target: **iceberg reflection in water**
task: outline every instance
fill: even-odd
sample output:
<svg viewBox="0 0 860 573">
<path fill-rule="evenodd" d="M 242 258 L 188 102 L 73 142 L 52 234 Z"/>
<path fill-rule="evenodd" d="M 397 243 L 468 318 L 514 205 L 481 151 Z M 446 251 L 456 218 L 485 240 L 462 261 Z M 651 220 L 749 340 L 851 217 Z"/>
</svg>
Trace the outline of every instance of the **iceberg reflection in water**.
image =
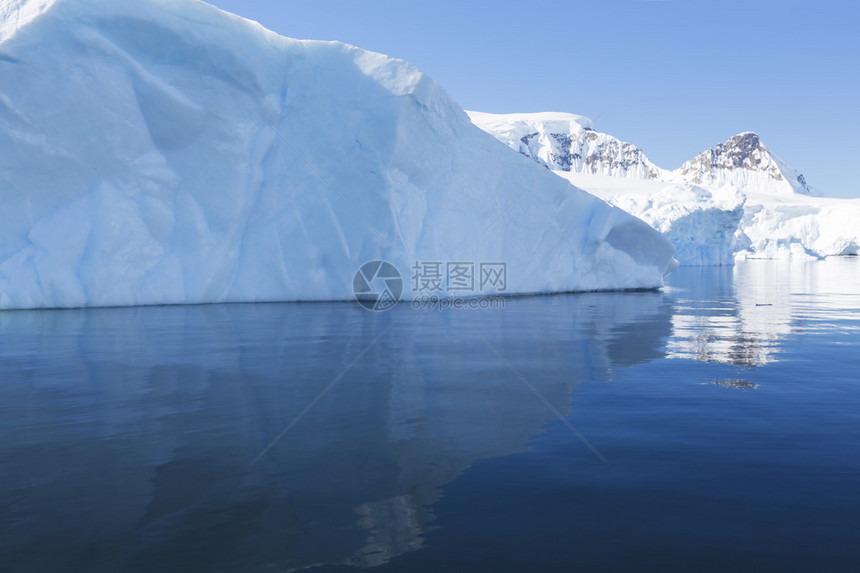
<svg viewBox="0 0 860 573">
<path fill-rule="evenodd" d="M 444 566 L 445 538 L 453 535 L 495 555 L 483 561 L 489 570 L 503 570 L 507 547 L 481 536 L 471 523 L 488 508 L 476 501 L 454 509 L 442 493 L 482 460 L 512 460 L 492 480 L 519 493 L 505 503 L 530 505 L 529 481 L 571 464 L 598 481 L 603 472 L 624 472 L 625 448 L 639 438 L 624 429 L 656 404 L 625 398 L 626 380 L 646 372 L 649 364 L 702 364 L 686 358 L 725 363 L 702 372 L 701 382 L 727 376 L 727 365 L 754 367 L 777 360 L 783 342 L 796 331 L 857 330 L 860 313 L 856 261 L 786 266 L 752 261 L 733 269 L 681 269 L 666 292 L 588 294 L 511 298 L 503 310 L 416 311 L 403 304 L 386 313 L 372 313 L 350 304 L 276 304 L 167 307 L 0 313 L 0 569 L 21 571 L 86 570 L 294 570 L 314 565 L 395 566 L 397 556 L 416 555 L 402 567 Z M 542 445 L 564 442 L 563 456 L 547 453 Z M 543 538 L 544 560 L 562 548 Z M 678 393 L 706 391 L 697 383 L 671 390 Z M 562 489 L 574 487 L 572 473 L 554 483 Z M 669 424 L 676 413 L 668 404 L 660 414 Z M 603 518 L 625 520 L 620 513 Z"/>
<path fill-rule="evenodd" d="M 71 557 L 89 556 L 112 567 L 154 566 L 162 560 L 201 559 L 212 564 L 244 562 L 245 557 L 290 568 L 339 561 L 371 566 L 419 546 L 441 488 L 478 459 L 515 453 L 555 415 L 484 343 L 503 355 L 561 413 L 568 414 L 571 391 L 583 380 L 606 380 L 615 364 L 630 364 L 659 357 L 670 319 L 659 292 L 620 295 L 598 294 L 510 299 L 506 311 L 419 312 L 404 304 L 386 313 L 372 313 L 350 304 L 291 304 L 165 307 L 0 313 L 3 360 L 1 432 L 3 436 L 2 503 L 10 519 L 2 536 L 9 544 L 6 560 L 44 570 L 61 567 Z M 254 464 L 256 456 L 316 399 L 317 403 Z M 321 394 L 343 372 L 337 384 Z"/>
</svg>

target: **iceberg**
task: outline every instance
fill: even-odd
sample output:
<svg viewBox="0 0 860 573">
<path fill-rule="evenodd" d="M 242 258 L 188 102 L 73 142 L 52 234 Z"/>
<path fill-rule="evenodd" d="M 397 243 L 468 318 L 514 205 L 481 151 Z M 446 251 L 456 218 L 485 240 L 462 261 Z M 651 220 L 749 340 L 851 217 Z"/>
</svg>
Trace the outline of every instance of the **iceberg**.
<svg viewBox="0 0 860 573">
<path fill-rule="evenodd" d="M 388 260 L 405 274 L 416 261 L 493 261 L 506 263 L 508 294 L 659 287 L 674 263 L 672 245 L 642 221 L 557 178 L 477 128 L 440 86 L 408 63 L 337 42 L 294 40 L 195 0 L 0 0 L 0 309 L 235 302 L 351 300 L 354 273 L 366 261 Z"/>
</svg>

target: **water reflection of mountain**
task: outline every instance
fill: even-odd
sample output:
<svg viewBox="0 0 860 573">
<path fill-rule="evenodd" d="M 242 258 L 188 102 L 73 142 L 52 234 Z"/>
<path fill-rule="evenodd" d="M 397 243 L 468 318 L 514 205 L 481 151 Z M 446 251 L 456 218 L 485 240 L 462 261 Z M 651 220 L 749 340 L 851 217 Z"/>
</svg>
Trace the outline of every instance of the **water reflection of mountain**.
<svg viewBox="0 0 860 573">
<path fill-rule="evenodd" d="M 82 568 L 94 571 L 196 569 L 297 569 L 327 562 L 371 566 L 420 547 L 441 489 L 477 460 L 519 452 L 555 415 L 493 352 L 497 351 L 559 411 L 568 414 L 572 389 L 581 382 L 609 379 L 613 368 L 659 358 L 671 329 L 670 309 L 659 292 L 512 298 L 503 311 L 419 312 L 402 306 L 381 315 L 343 304 L 218 306 L 0 313 L 0 434 L 0 514 L 0 565 L 19 572 Z M 254 458 L 313 402 L 311 409 L 254 465 Z M 327 393 L 320 394 L 353 361 L 355 365 Z"/>
<path fill-rule="evenodd" d="M 673 335 L 667 346 L 667 356 L 677 358 L 685 358 L 743 366 L 761 366 L 777 360 L 782 341 L 791 333 L 801 333 L 811 313 L 829 312 L 838 313 L 840 318 L 853 315 L 860 319 L 860 301 L 854 293 L 860 280 L 860 261 L 852 257 L 814 261 L 752 261 L 740 263 L 734 267 L 684 267 L 669 282 L 684 285 L 683 289 L 668 289 L 667 299 L 674 299 L 672 322 Z"/>
</svg>

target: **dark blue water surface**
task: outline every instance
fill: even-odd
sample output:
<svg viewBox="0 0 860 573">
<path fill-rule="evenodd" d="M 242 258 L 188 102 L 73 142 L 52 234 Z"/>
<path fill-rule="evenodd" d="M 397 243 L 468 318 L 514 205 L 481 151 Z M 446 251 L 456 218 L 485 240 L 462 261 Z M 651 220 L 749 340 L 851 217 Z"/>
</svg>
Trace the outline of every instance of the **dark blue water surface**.
<svg viewBox="0 0 860 573">
<path fill-rule="evenodd" d="M 375 567 L 384 571 L 860 571 L 860 259 L 849 258 L 809 263 L 748 262 L 733 268 L 684 268 L 670 276 L 664 292 L 565 295 L 508 299 L 503 310 L 417 311 L 404 304 L 375 314 L 352 304 L 269 304 L 0 313 L 0 571 L 288 571 L 316 566 L 323 572 Z"/>
</svg>

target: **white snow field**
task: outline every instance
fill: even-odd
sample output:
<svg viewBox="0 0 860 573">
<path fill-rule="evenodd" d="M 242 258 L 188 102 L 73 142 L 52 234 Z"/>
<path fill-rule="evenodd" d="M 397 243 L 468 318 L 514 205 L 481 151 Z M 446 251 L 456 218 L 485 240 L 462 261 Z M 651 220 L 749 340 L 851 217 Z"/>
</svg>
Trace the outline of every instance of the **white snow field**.
<svg viewBox="0 0 860 573">
<path fill-rule="evenodd" d="M 818 191 L 808 185 L 803 176 L 771 153 L 754 133 L 741 133 L 705 152 L 673 171 L 663 169 L 653 164 L 639 148 L 593 130 L 593 123 L 586 117 L 563 113 L 491 114 L 469 111 L 472 122 L 522 154 L 545 166 L 572 183 L 641 218 L 663 233 L 676 247 L 676 257 L 681 265 L 731 265 L 737 258 L 821 258 L 830 256 L 859 254 L 860 248 L 860 199 L 821 198 Z"/>
<path fill-rule="evenodd" d="M 509 294 L 659 287 L 674 263 L 672 245 L 643 222 L 552 175 L 477 128 L 442 88 L 409 64 L 341 43 L 292 40 L 196 0 L 0 0 L 0 309 L 193 303 L 351 299 L 353 275 L 362 263 L 377 259 L 390 260 L 405 276 L 416 261 L 506 262 Z"/>
</svg>

